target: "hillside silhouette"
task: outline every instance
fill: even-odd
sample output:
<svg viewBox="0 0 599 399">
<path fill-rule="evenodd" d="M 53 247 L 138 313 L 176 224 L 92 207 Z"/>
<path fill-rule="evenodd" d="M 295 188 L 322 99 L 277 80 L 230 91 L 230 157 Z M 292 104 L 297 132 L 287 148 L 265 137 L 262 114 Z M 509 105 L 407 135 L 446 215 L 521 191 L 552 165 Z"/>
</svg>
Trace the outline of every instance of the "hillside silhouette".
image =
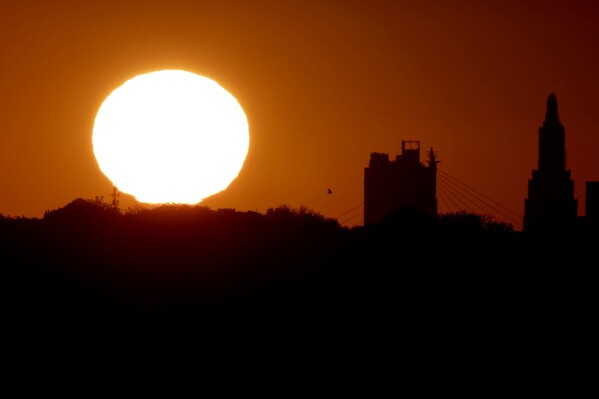
<svg viewBox="0 0 599 399">
<path fill-rule="evenodd" d="M 593 243 L 597 243 L 597 226 L 586 226 L 582 232 L 550 237 L 531 237 L 482 215 L 459 213 L 430 217 L 415 209 L 403 208 L 378 223 L 350 229 L 307 208 L 276 207 L 263 213 L 180 205 L 164 205 L 151 209 L 135 209 L 122 213 L 100 200 L 76 199 L 63 208 L 47 211 L 41 219 L 0 217 L 0 253 L 7 303 L 4 320 L 17 331 L 126 328 L 178 329 L 197 332 L 230 329 L 290 328 L 300 330 L 336 331 L 384 343 L 401 338 L 440 346 L 449 341 L 475 343 L 497 340 L 500 347 L 534 335 L 548 338 L 557 331 L 584 331 L 594 294 Z"/>
</svg>

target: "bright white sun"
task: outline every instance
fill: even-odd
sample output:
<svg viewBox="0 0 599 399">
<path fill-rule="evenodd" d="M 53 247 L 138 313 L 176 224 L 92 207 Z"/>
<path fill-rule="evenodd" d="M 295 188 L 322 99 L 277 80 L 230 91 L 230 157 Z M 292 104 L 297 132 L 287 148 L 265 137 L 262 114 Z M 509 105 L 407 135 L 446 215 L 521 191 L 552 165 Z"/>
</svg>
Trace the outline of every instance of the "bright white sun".
<svg viewBox="0 0 599 399">
<path fill-rule="evenodd" d="M 92 139 L 95 156 L 102 171 L 120 191 L 133 195 L 142 203 L 165 203 L 170 202 L 194 204 L 209 196 L 225 189 L 237 176 L 243 165 L 249 146 L 249 130 L 246 116 L 236 99 L 212 79 L 181 70 L 164 70 L 137 76 L 126 82 L 110 94 L 100 108 L 95 120 Z"/>
</svg>

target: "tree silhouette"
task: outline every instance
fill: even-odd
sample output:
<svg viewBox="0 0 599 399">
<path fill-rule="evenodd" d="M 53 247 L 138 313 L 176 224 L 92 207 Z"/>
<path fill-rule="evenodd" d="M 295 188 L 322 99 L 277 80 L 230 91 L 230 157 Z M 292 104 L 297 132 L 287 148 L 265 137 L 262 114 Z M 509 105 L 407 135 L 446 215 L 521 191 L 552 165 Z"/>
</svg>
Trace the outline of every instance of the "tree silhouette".
<svg viewBox="0 0 599 399">
<path fill-rule="evenodd" d="M 581 301 L 590 292 L 591 268 L 583 256 L 588 256 L 592 246 L 584 246 L 587 229 L 558 245 L 534 239 L 486 216 L 462 212 L 431 217 L 414 208 L 404 208 L 376 224 L 347 228 L 307 207 L 293 208 L 286 205 L 268 209 L 265 213 L 174 204 L 119 212 L 99 198 L 88 200 L 78 198 L 62 208 L 47 211 L 42 219 L 0 217 L 0 259 L 11 310 L 5 321 L 32 330 L 45 325 L 74 326 L 160 326 L 197 331 L 209 328 L 242 329 L 250 326 L 334 329 L 374 339 L 382 333 L 418 340 L 444 330 L 444 339 L 459 340 L 468 329 L 520 323 L 531 328 L 527 316 L 533 307 L 537 317 L 545 321 L 559 291 L 562 305 L 576 305 L 573 316 L 585 311 L 593 301 Z M 559 264 L 554 260 L 567 255 L 568 263 Z"/>
</svg>

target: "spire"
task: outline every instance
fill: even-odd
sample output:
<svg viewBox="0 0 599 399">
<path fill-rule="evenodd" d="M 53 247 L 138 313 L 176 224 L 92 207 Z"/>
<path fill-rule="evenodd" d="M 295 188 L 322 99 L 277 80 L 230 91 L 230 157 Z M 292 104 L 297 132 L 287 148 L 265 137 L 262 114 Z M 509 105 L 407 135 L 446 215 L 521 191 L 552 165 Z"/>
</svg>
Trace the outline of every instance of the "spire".
<svg viewBox="0 0 599 399">
<path fill-rule="evenodd" d="M 539 165 L 538 169 L 544 171 L 553 171 L 550 173 L 562 173 L 565 169 L 565 130 L 559 119 L 558 112 L 556 95 L 552 91 L 547 99 L 547 108 L 545 118 L 543 125 L 539 130 Z"/>
<path fill-rule="evenodd" d="M 430 147 L 430 149 L 428 153 L 429 157 L 429 162 L 428 160 L 429 166 L 429 168 L 431 168 L 434 170 L 436 170 L 436 164 L 440 162 L 436 160 L 436 156 L 434 152 L 432 147 Z"/>
<path fill-rule="evenodd" d="M 557 99 L 556 95 L 552 92 L 548 97 L 547 102 L 547 107 L 545 119 L 545 124 L 552 124 L 556 122 L 559 123 L 558 108 L 557 103 Z"/>
</svg>

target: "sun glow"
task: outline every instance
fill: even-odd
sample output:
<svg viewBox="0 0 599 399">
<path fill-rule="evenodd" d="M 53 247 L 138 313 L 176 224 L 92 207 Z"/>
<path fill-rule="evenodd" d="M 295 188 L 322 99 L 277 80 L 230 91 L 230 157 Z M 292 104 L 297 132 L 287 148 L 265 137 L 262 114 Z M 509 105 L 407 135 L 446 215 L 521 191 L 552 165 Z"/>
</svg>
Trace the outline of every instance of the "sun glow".
<svg viewBox="0 0 599 399">
<path fill-rule="evenodd" d="M 178 70 L 164 70 L 137 76 L 126 82 L 110 94 L 99 109 L 95 121 L 92 140 L 94 152 L 101 170 L 120 191 L 133 195 L 142 203 L 163 203 L 170 202 L 194 204 L 211 195 L 226 189 L 238 175 L 242 167 L 249 148 L 249 130 L 245 113 L 235 98 L 213 80 L 189 72 Z"/>
</svg>

